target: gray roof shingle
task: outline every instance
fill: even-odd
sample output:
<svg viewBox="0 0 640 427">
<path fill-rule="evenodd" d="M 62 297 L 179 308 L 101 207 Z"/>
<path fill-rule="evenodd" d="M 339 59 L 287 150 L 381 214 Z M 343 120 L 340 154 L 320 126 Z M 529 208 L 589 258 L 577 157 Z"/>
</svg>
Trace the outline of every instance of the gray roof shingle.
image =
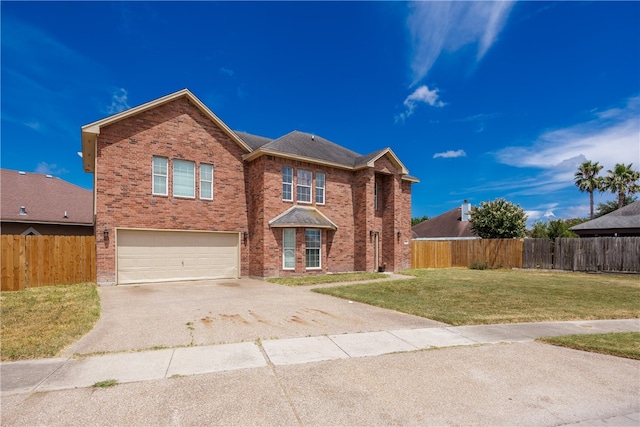
<svg viewBox="0 0 640 427">
<path fill-rule="evenodd" d="M 273 219 L 269 223 L 270 227 L 306 227 L 323 228 L 336 230 L 337 226 L 319 211 L 315 208 L 310 207 L 294 206 Z"/>
<path fill-rule="evenodd" d="M 583 223 L 575 226 L 570 229 L 573 231 L 600 230 L 623 229 L 640 229 L 640 201 L 637 201 L 614 211 L 608 214 Z"/>
</svg>

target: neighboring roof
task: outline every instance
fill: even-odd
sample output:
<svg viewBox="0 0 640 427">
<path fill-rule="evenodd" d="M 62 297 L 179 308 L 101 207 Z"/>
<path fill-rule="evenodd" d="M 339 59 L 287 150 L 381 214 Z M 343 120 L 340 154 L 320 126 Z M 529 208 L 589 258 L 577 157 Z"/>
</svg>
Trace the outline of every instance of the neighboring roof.
<svg viewBox="0 0 640 427">
<path fill-rule="evenodd" d="M 471 223 L 468 221 L 461 221 L 461 207 L 457 207 L 440 215 L 422 222 L 412 227 L 412 238 L 475 238 L 479 237 L 471 230 Z"/>
<path fill-rule="evenodd" d="M 185 97 L 226 133 L 231 139 L 248 152 L 253 150 L 204 104 L 187 89 L 184 89 L 168 95 L 110 116 L 86 125 L 82 127 L 81 135 L 83 158 L 83 163 L 85 172 L 94 172 L 95 166 L 95 161 L 96 139 L 99 134 L 101 128 L 148 110 L 152 109 L 180 98 Z"/>
<path fill-rule="evenodd" d="M 20 172 L 14 170 L 0 169 L 0 196 L 1 212 L 0 217 L 3 222 L 37 223 L 93 225 L 93 199 L 92 192 L 50 175 Z M 27 215 L 19 215 L 23 205 Z"/>
<path fill-rule="evenodd" d="M 325 228 L 328 229 L 336 230 L 337 226 L 316 208 L 300 206 L 293 206 L 281 214 L 269 221 L 270 227 L 277 228 L 292 227 L 290 228 L 301 227 Z"/>
<path fill-rule="evenodd" d="M 620 232 L 627 232 L 640 233 L 640 200 L 630 204 L 605 215 L 572 227 L 569 229 L 579 234 L 583 234 L 600 233 L 600 234 Z"/>
<path fill-rule="evenodd" d="M 238 131 L 234 131 L 246 144 L 250 146 L 253 151 L 268 143 L 274 140 L 273 139 L 256 135 L 251 134 L 244 132 Z"/>
</svg>

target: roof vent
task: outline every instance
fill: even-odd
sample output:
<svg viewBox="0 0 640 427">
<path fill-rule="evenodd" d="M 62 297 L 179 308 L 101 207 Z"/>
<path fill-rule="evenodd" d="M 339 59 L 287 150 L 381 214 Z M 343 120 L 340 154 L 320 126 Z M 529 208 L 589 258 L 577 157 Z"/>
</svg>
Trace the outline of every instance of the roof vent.
<svg viewBox="0 0 640 427">
<path fill-rule="evenodd" d="M 53 176 L 49 174 L 48 175 L 47 173 L 46 178 L 52 178 Z"/>
<path fill-rule="evenodd" d="M 64 211 L 64 216 L 62 217 L 67 218 L 68 218 L 67 211 Z"/>
<path fill-rule="evenodd" d="M 19 173 L 18 171 L 19 175 L 25 175 L 27 174 L 23 171 L 19 171 Z"/>
<path fill-rule="evenodd" d="M 19 215 L 27 215 L 26 209 L 25 206 L 20 206 Z"/>
<path fill-rule="evenodd" d="M 315 135 L 311 135 L 311 139 L 314 140 L 315 140 Z"/>
</svg>

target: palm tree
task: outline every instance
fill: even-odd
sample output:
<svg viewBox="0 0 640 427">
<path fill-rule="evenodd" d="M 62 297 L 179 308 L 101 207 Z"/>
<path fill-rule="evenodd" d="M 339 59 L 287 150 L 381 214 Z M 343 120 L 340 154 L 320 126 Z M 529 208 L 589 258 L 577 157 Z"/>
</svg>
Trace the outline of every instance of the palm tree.
<svg viewBox="0 0 640 427">
<path fill-rule="evenodd" d="M 590 219 L 594 219 L 594 208 L 593 191 L 602 189 L 603 182 L 602 178 L 597 176 L 599 172 L 603 167 L 597 162 L 593 163 L 590 161 L 586 161 L 580 165 L 574 176 L 574 182 L 581 192 L 587 191 L 590 196 Z"/>
<path fill-rule="evenodd" d="M 618 194 L 618 208 L 624 207 L 625 197 L 640 191 L 640 186 L 637 181 L 640 180 L 640 172 L 636 171 L 632 169 L 632 162 L 628 165 L 620 164 L 616 164 L 613 170 L 609 170 L 607 171 L 609 175 L 604 178 L 602 190 L 609 191 Z"/>
</svg>

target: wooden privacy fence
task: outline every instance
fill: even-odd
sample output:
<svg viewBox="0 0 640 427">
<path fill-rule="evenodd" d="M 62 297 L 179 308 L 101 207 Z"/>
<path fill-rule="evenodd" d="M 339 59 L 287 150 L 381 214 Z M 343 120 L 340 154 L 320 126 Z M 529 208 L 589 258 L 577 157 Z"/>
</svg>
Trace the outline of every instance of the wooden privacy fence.
<svg viewBox="0 0 640 427">
<path fill-rule="evenodd" d="M 592 238 L 566 238 L 556 239 L 555 243 L 547 239 L 489 239 L 438 241 L 412 240 L 412 268 L 429 268 L 468 267 L 474 264 L 485 264 L 491 268 L 505 268 L 554 269 L 572 271 L 640 272 L 640 237 L 596 237 Z"/>
<path fill-rule="evenodd" d="M 554 254 L 554 268 L 562 270 L 579 271 L 636 272 L 640 272 L 640 237 L 595 237 L 578 239 L 562 238 L 556 240 Z"/>
<path fill-rule="evenodd" d="M 468 267 L 474 264 L 485 264 L 491 268 L 522 268 L 523 260 L 523 239 L 476 239 L 472 240 L 431 241 L 423 240 L 412 240 L 412 268 L 435 268 L 458 267 Z"/>
<path fill-rule="evenodd" d="M 1 235 L 1 291 L 8 291 L 21 290 L 25 288 L 52 285 L 88 282 L 96 282 L 95 236 L 39 236 Z"/>
</svg>

